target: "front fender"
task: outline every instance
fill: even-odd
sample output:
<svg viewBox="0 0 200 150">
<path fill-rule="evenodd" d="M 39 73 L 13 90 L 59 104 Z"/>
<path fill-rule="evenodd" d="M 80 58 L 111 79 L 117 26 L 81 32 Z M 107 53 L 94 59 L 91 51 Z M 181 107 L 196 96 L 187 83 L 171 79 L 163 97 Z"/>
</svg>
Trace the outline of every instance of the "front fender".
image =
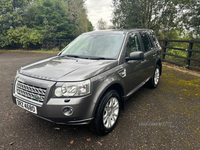
<svg viewBox="0 0 200 150">
<path fill-rule="evenodd" d="M 117 72 L 119 71 L 115 70 L 117 71 L 114 71 L 114 73 L 110 74 L 108 72 L 104 73 L 92 78 L 91 81 L 93 83 L 92 85 L 93 89 L 92 93 L 93 97 L 93 99 L 92 99 L 95 104 L 94 108 L 93 109 L 93 117 L 95 114 L 95 112 L 102 97 L 105 93 L 112 85 L 117 84 L 121 85 L 121 87 L 124 87 L 124 83 L 122 78 Z M 124 91 L 123 92 L 124 94 Z"/>
</svg>

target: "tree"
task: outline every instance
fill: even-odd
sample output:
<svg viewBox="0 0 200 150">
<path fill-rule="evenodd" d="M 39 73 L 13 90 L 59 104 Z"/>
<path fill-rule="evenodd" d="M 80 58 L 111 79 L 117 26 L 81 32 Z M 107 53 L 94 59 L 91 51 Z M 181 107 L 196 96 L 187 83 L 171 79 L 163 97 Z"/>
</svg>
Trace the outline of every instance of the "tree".
<svg viewBox="0 0 200 150">
<path fill-rule="evenodd" d="M 23 23 L 29 28 L 34 28 L 42 32 L 45 39 L 53 38 L 56 39 L 60 38 L 67 39 L 73 39 L 77 36 L 84 32 L 90 31 L 93 30 L 92 24 L 91 23 L 88 19 L 86 14 L 86 10 L 84 6 L 84 1 L 82 0 L 68 0 L 70 1 L 62 0 L 37 0 L 37 1 L 28 6 L 28 10 L 24 13 L 23 18 Z"/>
<path fill-rule="evenodd" d="M 108 23 L 101 18 L 102 19 L 98 20 L 97 24 L 97 28 L 100 30 L 103 30 L 108 29 L 107 24 Z"/>
<path fill-rule="evenodd" d="M 70 1 L 66 1 L 66 2 L 68 6 L 68 12 L 70 19 L 70 23 L 74 25 L 75 29 L 74 34 L 75 37 L 79 35 L 84 32 L 92 31 L 93 29 L 92 23 L 88 20 L 86 12 L 87 12 L 86 8 L 84 6 L 84 1 L 82 0 L 68 0 Z"/>
<path fill-rule="evenodd" d="M 10 22 L 12 15 L 12 1 L 5 0 L 1 0 L 0 3 L 0 47 L 3 47 L 9 43 L 9 41 L 6 37 L 7 31 L 9 28 L 10 24 L 9 20 Z"/>
<path fill-rule="evenodd" d="M 12 43 L 22 44 L 26 49 L 29 44 L 36 44 L 36 41 L 40 42 L 46 39 L 56 39 L 60 38 L 72 40 L 77 36 L 84 32 L 93 30 L 93 27 L 91 23 L 88 19 L 86 14 L 87 10 L 84 6 L 84 0 L 1 0 L 0 3 L 0 46 L 2 47 L 8 45 Z M 32 38 L 33 34 L 37 40 Z M 27 38 L 24 38 L 26 34 Z M 9 34 L 9 36 L 6 35 Z"/>
<path fill-rule="evenodd" d="M 44 36 L 45 39 L 54 38 L 73 38 L 73 34 L 74 28 L 73 24 L 69 24 L 70 20 L 68 13 L 67 15 L 67 6 L 64 1 L 65 0 L 39 0 L 29 5 L 27 10 L 23 15 L 23 24 L 27 26 L 27 27 L 31 29 L 33 28 L 40 31 Z"/>
<path fill-rule="evenodd" d="M 184 11 L 182 18 L 181 18 L 185 28 L 190 31 L 191 31 L 190 33 L 190 37 L 193 38 L 200 38 L 200 1 L 198 0 L 191 0 L 187 1 L 183 1 L 185 2 L 181 5 L 181 9 L 185 10 Z"/>
<path fill-rule="evenodd" d="M 149 28 L 154 30 L 158 36 L 159 36 L 161 32 L 166 34 L 162 34 L 165 35 L 167 34 L 165 33 L 169 33 L 175 29 L 178 30 L 182 30 L 183 28 L 182 24 L 181 23 L 181 18 L 184 13 L 185 12 L 180 10 L 182 10 L 182 1 L 172 0 L 113 0 L 113 5 L 114 9 L 112 22 L 116 28 Z M 165 36 L 162 38 L 166 38 Z M 173 32 L 170 33 L 173 34 Z"/>
<path fill-rule="evenodd" d="M 89 20 L 87 21 L 88 23 L 88 31 L 93 31 L 94 29 L 94 28 L 91 22 Z"/>
<path fill-rule="evenodd" d="M 21 44 L 23 48 L 29 48 L 27 47 L 31 44 L 35 45 L 40 44 L 42 44 L 44 38 L 38 30 L 32 29 L 27 28 L 27 26 L 22 26 L 24 27 L 17 27 L 16 29 L 12 28 L 9 30 L 8 31 L 8 35 L 9 41 L 17 44 Z"/>
<path fill-rule="evenodd" d="M 30 0 L 1 0 L 0 3 L 0 47 L 3 47 L 9 44 L 11 44 L 10 43 L 7 37 L 7 32 L 10 28 L 18 26 L 21 26 L 21 22 L 22 18 L 21 16 L 24 11 L 25 11 L 25 7 L 28 5 Z"/>
<path fill-rule="evenodd" d="M 118 28 L 139 28 L 137 27 L 144 28 L 149 28 L 151 25 L 151 20 L 154 13 L 156 19 L 157 15 L 157 9 L 155 8 L 153 9 L 154 6 L 156 1 L 154 0 L 113 0 L 114 9 L 112 23 Z M 158 4 L 160 3 L 157 0 Z"/>
</svg>

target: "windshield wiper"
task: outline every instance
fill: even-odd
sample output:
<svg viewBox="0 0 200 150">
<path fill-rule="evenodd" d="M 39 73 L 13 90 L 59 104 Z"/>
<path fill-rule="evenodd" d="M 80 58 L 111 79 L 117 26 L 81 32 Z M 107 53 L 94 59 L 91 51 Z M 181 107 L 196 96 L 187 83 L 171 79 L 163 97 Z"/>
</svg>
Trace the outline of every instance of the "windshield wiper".
<svg viewBox="0 0 200 150">
<path fill-rule="evenodd" d="M 85 58 L 97 60 L 115 60 L 115 58 L 108 58 L 104 57 L 92 56 L 85 56 Z"/>
<path fill-rule="evenodd" d="M 66 54 L 68 55 L 63 55 L 59 57 L 72 57 L 76 58 L 89 59 L 89 58 L 82 55 L 74 55 Z"/>
<path fill-rule="evenodd" d="M 81 56 L 77 55 L 72 55 L 68 54 L 66 55 L 62 55 L 59 57 L 70 57 L 79 58 Z"/>
<path fill-rule="evenodd" d="M 71 55 L 67 54 L 68 55 L 62 55 L 59 57 L 71 57 L 78 58 L 89 59 L 102 60 L 115 60 L 115 58 L 107 58 L 103 57 L 91 56 L 75 55 Z"/>
</svg>

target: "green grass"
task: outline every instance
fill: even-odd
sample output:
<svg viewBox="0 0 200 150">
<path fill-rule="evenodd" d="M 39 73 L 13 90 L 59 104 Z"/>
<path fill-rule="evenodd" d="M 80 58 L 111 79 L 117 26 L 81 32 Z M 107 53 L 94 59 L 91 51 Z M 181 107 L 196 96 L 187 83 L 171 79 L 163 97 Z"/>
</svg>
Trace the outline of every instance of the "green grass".
<svg viewBox="0 0 200 150">
<path fill-rule="evenodd" d="M 45 49 L 35 50 L 26 50 L 22 49 L 10 50 L 2 50 L 4 49 L 0 50 L 0 52 L 31 52 L 44 53 L 59 53 L 60 51 L 56 49 L 49 50 Z"/>
</svg>

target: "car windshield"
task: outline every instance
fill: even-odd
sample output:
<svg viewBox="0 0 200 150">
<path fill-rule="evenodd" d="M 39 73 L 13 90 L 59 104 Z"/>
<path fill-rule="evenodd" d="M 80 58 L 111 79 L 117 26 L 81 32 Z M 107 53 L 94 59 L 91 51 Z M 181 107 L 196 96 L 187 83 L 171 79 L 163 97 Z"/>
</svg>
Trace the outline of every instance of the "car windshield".
<svg viewBox="0 0 200 150">
<path fill-rule="evenodd" d="M 124 38 L 124 34 L 83 34 L 78 37 L 71 43 L 67 46 L 66 46 L 60 55 L 61 56 L 76 57 L 87 58 L 91 58 L 116 59 L 118 56 Z"/>
</svg>

